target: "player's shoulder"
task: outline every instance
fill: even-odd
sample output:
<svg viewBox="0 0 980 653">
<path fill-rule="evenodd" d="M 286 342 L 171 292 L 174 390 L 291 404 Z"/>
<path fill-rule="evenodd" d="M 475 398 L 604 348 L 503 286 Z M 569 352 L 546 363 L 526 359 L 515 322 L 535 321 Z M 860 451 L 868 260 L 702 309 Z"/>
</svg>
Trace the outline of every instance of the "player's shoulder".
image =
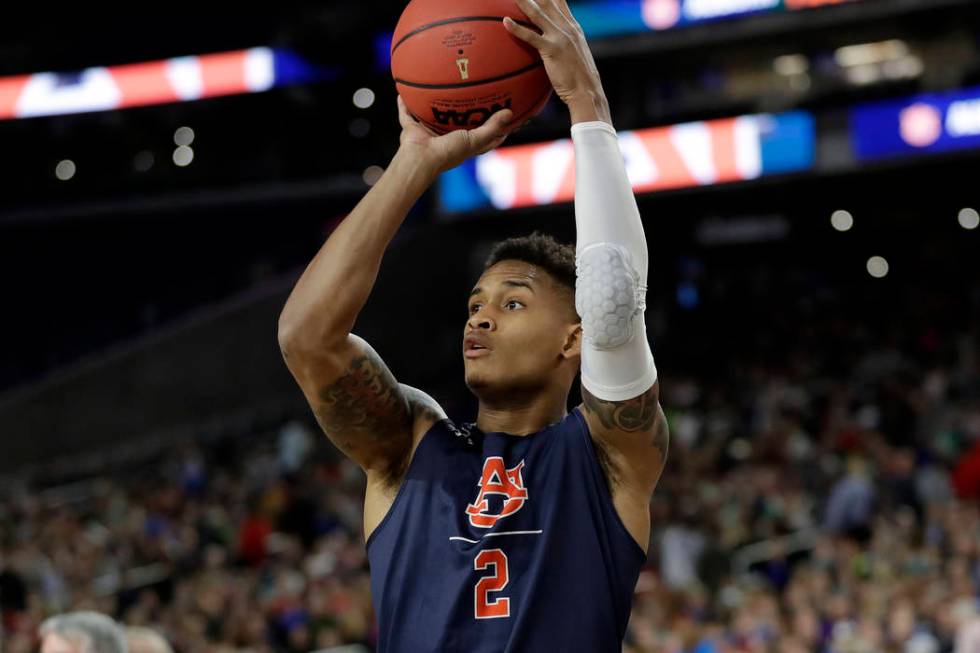
<svg viewBox="0 0 980 653">
<path fill-rule="evenodd" d="M 465 423 L 458 425 L 449 418 L 438 402 L 425 392 L 404 384 L 400 384 L 403 392 L 410 404 L 413 416 L 413 444 L 410 459 L 414 456 L 415 451 L 422 439 L 432 428 L 437 422 L 441 422 L 445 428 L 443 432 L 451 436 L 448 440 L 442 440 L 453 444 L 448 445 L 450 450 L 456 453 L 463 451 L 474 451 L 479 449 L 480 440 L 473 431 L 473 423 Z"/>
<path fill-rule="evenodd" d="M 441 420 L 449 419 L 445 412 L 436 400 L 424 391 L 405 384 L 399 383 L 401 389 L 411 409 L 416 437 L 428 430 L 432 425 Z"/>
</svg>

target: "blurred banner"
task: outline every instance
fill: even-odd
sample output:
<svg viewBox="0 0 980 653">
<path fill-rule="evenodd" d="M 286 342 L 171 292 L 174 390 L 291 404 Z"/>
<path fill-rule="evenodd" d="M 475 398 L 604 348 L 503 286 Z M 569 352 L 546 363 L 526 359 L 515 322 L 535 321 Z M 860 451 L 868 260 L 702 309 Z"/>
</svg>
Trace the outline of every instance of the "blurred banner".
<svg viewBox="0 0 980 653">
<path fill-rule="evenodd" d="M 856 2 L 860 0 L 592 0 L 568 3 L 574 15 L 588 39 L 595 39 L 654 31 L 661 31 L 684 26 L 754 14 L 800 10 Z M 387 70 L 390 66 L 391 31 L 375 34 L 374 41 L 377 70 Z"/>
<path fill-rule="evenodd" d="M 939 94 L 924 94 L 899 100 L 876 102 L 858 106 L 851 112 L 850 125 L 852 141 L 857 158 L 864 161 L 923 152 L 944 152 L 966 149 L 980 148 L 980 86 L 958 91 Z"/>
<path fill-rule="evenodd" d="M 687 25 L 757 13 L 805 9 L 858 1 L 854 0 L 595 0 L 570 3 L 570 7 L 588 37 L 597 38 L 649 31 L 660 31 Z"/>
<path fill-rule="evenodd" d="M 314 66 L 289 50 L 257 47 L 251 49 L 107 67 L 94 67 L 71 73 L 46 72 L 17 76 L 0 77 L 0 120 L 109 110 L 264 91 L 274 87 L 324 79 L 334 76 L 332 71 Z"/>
<path fill-rule="evenodd" d="M 632 131 L 620 131 L 619 138 L 629 177 L 636 193 L 748 180 L 767 175 L 808 170 L 813 167 L 815 148 L 815 122 L 811 113 L 799 111 L 774 115 L 755 115 Z M 483 208 L 507 209 L 569 201 L 574 198 L 575 174 L 573 147 L 570 138 L 557 141 L 503 148 L 475 158 L 441 176 L 439 186 L 440 207 L 445 212 L 462 212 Z"/>
</svg>

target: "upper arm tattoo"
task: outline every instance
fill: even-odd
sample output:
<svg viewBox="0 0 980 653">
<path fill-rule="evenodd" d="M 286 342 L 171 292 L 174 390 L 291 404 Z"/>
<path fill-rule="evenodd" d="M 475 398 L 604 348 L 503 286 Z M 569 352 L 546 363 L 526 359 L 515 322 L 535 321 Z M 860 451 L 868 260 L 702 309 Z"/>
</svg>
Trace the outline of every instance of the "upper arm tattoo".
<svg viewBox="0 0 980 653">
<path fill-rule="evenodd" d="M 666 460 L 669 436 L 666 420 L 659 402 L 659 383 L 655 383 L 650 389 L 634 398 L 621 401 L 604 400 L 594 396 L 583 387 L 581 388 L 583 403 L 587 411 L 595 415 L 604 428 L 612 431 L 624 433 L 643 433 L 652 432 L 651 445 L 659 451 L 662 460 Z"/>
<path fill-rule="evenodd" d="M 402 390 L 405 394 L 412 411 L 414 419 L 426 422 L 434 422 L 442 419 L 446 419 L 446 415 L 438 403 L 427 394 L 411 386 L 401 384 Z"/>
<path fill-rule="evenodd" d="M 399 452 L 403 450 L 406 455 L 411 444 L 413 417 L 411 407 L 399 384 L 379 356 L 368 345 L 351 359 L 345 372 L 333 382 L 317 389 L 314 413 L 325 433 L 345 454 L 362 463 L 387 452 Z M 397 464 L 399 460 L 390 460 L 389 464 Z"/>
</svg>

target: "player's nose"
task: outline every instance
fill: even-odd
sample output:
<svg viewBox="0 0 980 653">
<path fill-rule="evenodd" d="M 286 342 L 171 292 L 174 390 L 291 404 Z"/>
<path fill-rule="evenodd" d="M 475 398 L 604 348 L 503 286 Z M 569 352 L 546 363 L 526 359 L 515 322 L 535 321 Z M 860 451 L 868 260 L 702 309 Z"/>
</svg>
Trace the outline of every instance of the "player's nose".
<svg viewBox="0 0 980 653">
<path fill-rule="evenodd" d="M 467 322 L 468 328 L 472 330 L 480 329 L 493 331 L 496 328 L 495 323 L 490 317 L 485 314 L 481 315 L 477 314 L 470 317 Z"/>
</svg>

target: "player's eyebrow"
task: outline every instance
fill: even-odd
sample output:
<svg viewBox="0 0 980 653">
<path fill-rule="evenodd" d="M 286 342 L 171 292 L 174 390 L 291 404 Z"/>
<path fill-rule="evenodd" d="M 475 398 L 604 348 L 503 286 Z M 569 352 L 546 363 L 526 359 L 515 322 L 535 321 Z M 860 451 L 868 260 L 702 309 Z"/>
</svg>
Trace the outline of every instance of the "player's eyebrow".
<svg viewBox="0 0 980 653">
<path fill-rule="evenodd" d="M 530 282 L 522 280 L 503 280 L 502 285 L 513 287 L 526 287 L 533 293 L 535 293 L 534 288 Z M 471 291 L 470 296 L 471 297 L 484 291 L 481 287 L 476 287 Z"/>
<path fill-rule="evenodd" d="M 523 280 L 506 280 L 502 282 L 504 286 L 515 287 L 524 287 L 528 289 L 533 293 L 535 293 L 534 287 L 529 281 Z"/>
</svg>

